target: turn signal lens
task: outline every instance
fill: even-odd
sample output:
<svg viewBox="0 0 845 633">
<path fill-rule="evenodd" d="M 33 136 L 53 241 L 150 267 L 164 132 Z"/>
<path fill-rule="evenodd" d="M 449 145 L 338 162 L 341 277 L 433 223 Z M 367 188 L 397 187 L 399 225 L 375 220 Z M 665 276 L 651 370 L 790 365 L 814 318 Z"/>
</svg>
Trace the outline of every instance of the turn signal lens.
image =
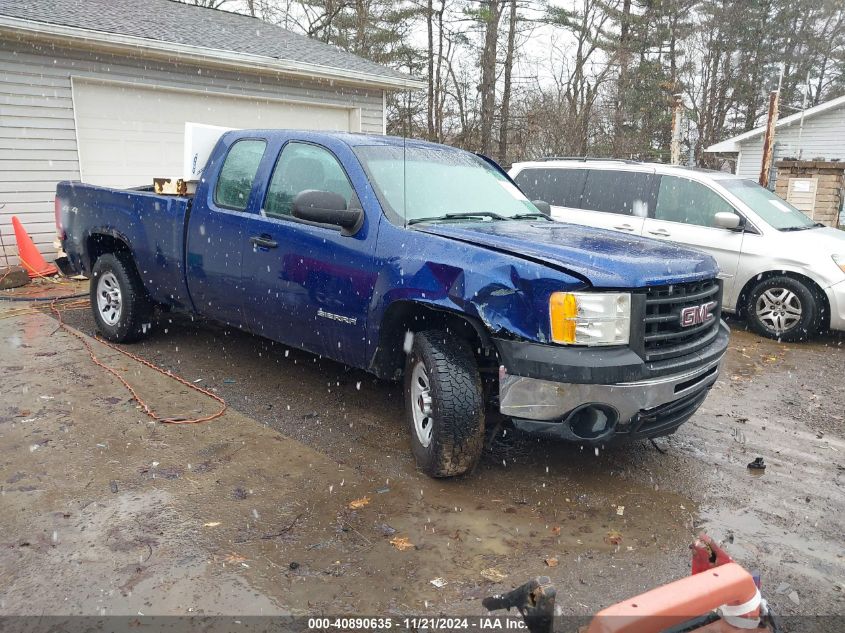
<svg viewBox="0 0 845 633">
<path fill-rule="evenodd" d="M 833 255 L 832 257 L 837 266 L 845 273 L 845 254 L 839 254 L 837 255 Z"/>
<path fill-rule="evenodd" d="M 575 343 L 576 333 L 576 321 L 578 306 L 576 296 L 572 293 L 557 292 L 552 294 L 550 300 L 551 335 L 553 341 L 560 343 Z"/>
<path fill-rule="evenodd" d="M 550 329 L 552 341 L 556 343 L 594 346 L 611 345 L 622 345 L 629 343 L 630 325 L 631 295 L 626 293 L 580 292 L 576 293 L 556 292 L 550 296 Z"/>
</svg>

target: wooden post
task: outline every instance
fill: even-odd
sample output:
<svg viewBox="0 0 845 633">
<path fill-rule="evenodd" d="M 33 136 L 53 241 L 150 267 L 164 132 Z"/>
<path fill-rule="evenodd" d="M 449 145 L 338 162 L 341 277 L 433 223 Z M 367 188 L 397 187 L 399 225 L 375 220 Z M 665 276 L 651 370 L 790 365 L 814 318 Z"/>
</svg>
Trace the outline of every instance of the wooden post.
<svg viewBox="0 0 845 633">
<path fill-rule="evenodd" d="M 673 165 L 680 165 L 681 128 L 681 122 L 683 114 L 683 98 L 681 94 L 675 94 L 673 98 L 672 123 L 672 134 L 670 154 L 670 163 Z"/>
<path fill-rule="evenodd" d="M 773 155 L 775 131 L 775 127 L 778 116 L 778 112 L 779 90 L 775 90 L 770 93 L 767 123 L 763 147 L 761 169 L 759 179 L 759 184 L 768 189 L 769 179 L 769 174 L 771 167 Z"/>
</svg>

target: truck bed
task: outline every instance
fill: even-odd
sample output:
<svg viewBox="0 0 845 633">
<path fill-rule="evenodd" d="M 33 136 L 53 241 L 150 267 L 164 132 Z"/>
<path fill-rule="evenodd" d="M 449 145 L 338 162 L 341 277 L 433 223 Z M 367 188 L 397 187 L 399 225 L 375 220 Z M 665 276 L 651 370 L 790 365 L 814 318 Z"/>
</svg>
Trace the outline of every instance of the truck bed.
<svg viewBox="0 0 845 633">
<path fill-rule="evenodd" d="M 66 234 L 65 249 L 71 265 L 76 270 L 90 275 L 91 269 L 86 253 L 96 252 L 98 242 L 105 238 L 91 236 L 95 234 L 115 237 L 130 245 L 132 255 L 152 300 L 185 309 L 192 308 L 185 277 L 185 229 L 192 198 L 158 195 L 149 188 L 119 189 L 65 181 L 57 185 L 57 220 Z"/>
</svg>

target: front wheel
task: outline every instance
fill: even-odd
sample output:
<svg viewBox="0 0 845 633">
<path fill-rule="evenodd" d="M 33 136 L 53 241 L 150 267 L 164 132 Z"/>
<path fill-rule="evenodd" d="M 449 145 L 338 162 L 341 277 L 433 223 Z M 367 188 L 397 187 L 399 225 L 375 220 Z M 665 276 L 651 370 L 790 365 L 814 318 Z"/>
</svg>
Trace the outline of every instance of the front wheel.
<svg viewBox="0 0 845 633">
<path fill-rule="evenodd" d="M 791 342 L 806 339 L 818 330 L 819 304 L 813 292 L 798 280 L 783 275 L 762 280 L 750 290 L 746 307 L 746 318 L 751 328 L 759 334 L 774 339 Z"/>
<path fill-rule="evenodd" d="M 484 433 L 484 405 L 482 385 L 475 357 L 467 342 L 443 331 L 428 331 L 415 334 L 412 349 L 406 358 L 405 379 L 406 416 L 411 436 L 412 450 L 419 467 L 431 477 L 452 477 L 469 472 L 477 463 L 482 452 Z"/>
</svg>

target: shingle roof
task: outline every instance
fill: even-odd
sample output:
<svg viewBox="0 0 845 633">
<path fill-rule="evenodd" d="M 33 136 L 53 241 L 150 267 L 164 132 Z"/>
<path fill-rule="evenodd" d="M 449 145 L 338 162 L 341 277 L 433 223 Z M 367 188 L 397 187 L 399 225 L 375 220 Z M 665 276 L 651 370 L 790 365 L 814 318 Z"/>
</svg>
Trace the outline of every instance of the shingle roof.
<svg viewBox="0 0 845 633">
<path fill-rule="evenodd" d="M 249 54 L 282 61 L 315 65 L 348 73 L 358 73 L 390 80 L 413 81 L 409 76 L 326 44 L 248 16 L 186 4 L 172 0 L 0 0 L 0 15 L 30 21 L 191 46 L 212 50 Z"/>
</svg>

